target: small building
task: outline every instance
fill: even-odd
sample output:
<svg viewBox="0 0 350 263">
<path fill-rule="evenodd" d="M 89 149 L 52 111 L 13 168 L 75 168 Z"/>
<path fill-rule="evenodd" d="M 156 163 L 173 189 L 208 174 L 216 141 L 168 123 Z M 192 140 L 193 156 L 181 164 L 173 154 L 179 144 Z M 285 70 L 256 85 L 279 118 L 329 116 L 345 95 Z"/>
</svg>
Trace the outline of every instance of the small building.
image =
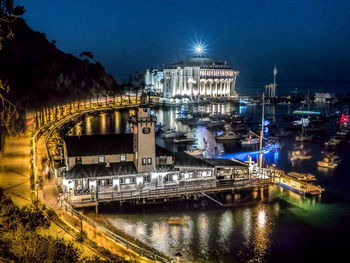
<svg viewBox="0 0 350 263">
<path fill-rule="evenodd" d="M 328 103 L 333 103 L 337 102 L 337 101 L 336 97 L 334 93 L 327 93 L 315 92 L 314 102 L 317 103 L 323 104 Z"/>
</svg>

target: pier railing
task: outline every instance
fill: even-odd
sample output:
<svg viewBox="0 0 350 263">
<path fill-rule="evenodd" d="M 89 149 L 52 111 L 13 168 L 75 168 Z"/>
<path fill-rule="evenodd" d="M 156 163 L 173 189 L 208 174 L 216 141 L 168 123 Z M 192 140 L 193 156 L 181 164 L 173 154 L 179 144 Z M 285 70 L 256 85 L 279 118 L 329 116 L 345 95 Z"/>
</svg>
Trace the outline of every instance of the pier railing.
<svg viewBox="0 0 350 263">
<path fill-rule="evenodd" d="M 103 192 L 98 192 L 97 199 L 95 195 L 87 197 L 85 196 L 80 198 L 79 196 L 74 197 L 70 202 L 75 206 L 87 204 L 91 202 L 99 202 L 122 201 L 126 201 L 146 199 L 178 198 L 188 195 L 195 194 L 200 194 L 204 191 L 208 194 L 222 191 L 244 189 L 249 189 L 257 187 L 267 186 L 272 183 L 272 178 L 265 179 L 261 179 L 255 178 L 253 179 L 246 179 L 226 181 L 219 181 L 214 183 L 210 183 L 198 185 L 176 186 L 168 186 L 161 188 L 155 188 L 143 190 L 132 190 L 119 192 L 115 191 Z"/>
<path fill-rule="evenodd" d="M 71 206 L 65 202 L 61 201 L 61 206 L 65 208 L 65 210 L 91 226 L 97 230 L 100 231 L 113 240 L 124 245 L 127 249 L 131 249 L 132 250 L 140 256 L 143 256 L 148 258 L 154 260 L 165 263 L 169 263 L 174 261 L 169 258 L 167 258 L 148 249 L 146 249 L 140 246 L 113 232 L 94 220 L 84 215 L 76 210 Z"/>
</svg>

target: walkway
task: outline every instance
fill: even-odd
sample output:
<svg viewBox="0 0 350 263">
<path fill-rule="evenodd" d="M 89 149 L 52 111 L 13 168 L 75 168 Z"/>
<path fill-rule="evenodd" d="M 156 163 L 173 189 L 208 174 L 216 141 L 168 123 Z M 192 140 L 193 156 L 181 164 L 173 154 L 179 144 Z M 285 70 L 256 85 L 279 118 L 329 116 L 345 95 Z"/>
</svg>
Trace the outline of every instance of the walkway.
<svg viewBox="0 0 350 263">
<path fill-rule="evenodd" d="M 9 195 L 15 204 L 21 207 L 27 205 L 31 204 L 30 193 L 30 137 L 31 131 L 27 130 L 25 134 L 21 134 L 20 136 L 13 136 L 5 139 L 5 143 L 3 156 L 0 160 L 0 187 L 3 188 L 4 192 Z"/>
</svg>

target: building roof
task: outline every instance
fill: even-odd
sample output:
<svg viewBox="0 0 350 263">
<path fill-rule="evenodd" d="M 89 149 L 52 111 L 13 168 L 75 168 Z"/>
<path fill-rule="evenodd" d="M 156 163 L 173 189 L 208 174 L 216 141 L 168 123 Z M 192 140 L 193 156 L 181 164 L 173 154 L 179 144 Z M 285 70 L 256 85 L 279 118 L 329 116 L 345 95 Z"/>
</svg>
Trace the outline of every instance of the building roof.
<svg viewBox="0 0 350 263">
<path fill-rule="evenodd" d="M 79 136 L 67 136 L 64 140 L 66 144 L 67 152 L 68 157 L 83 156 L 109 155 L 114 154 L 133 153 L 133 134 L 112 134 L 110 135 L 101 135 Z"/>
<path fill-rule="evenodd" d="M 214 166 L 210 164 L 199 158 L 194 157 L 186 153 L 182 152 L 177 152 L 175 153 L 175 157 L 174 166 L 176 167 L 180 166 L 189 167 L 195 167 L 210 168 L 214 167 Z"/>
<path fill-rule="evenodd" d="M 118 154 L 133 153 L 133 134 L 112 134 L 108 135 L 100 135 L 78 136 L 69 136 L 64 139 L 66 144 L 67 152 L 68 157 L 85 156 L 109 155 L 114 154 Z M 172 152 L 160 146 L 156 145 L 156 156 L 172 156 Z"/>
<path fill-rule="evenodd" d="M 224 62 L 210 58 L 204 57 L 200 57 L 196 56 L 186 60 L 181 61 L 174 63 L 169 66 L 170 68 L 174 68 L 181 67 L 181 68 L 186 67 L 199 67 L 203 69 L 233 69 L 230 65 L 225 62 L 227 61 Z"/>
<path fill-rule="evenodd" d="M 210 158 L 209 159 L 205 159 L 203 160 L 210 164 L 217 167 L 224 166 L 229 167 L 236 166 L 240 166 L 245 167 L 247 166 L 240 163 L 233 161 L 229 159 L 228 159 Z"/>
<path fill-rule="evenodd" d="M 110 167 L 108 167 L 104 164 L 94 164 L 80 165 L 76 165 L 69 171 L 65 172 L 65 178 L 67 179 L 86 178 L 90 178 L 110 176 L 134 174 L 138 174 L 136 168 L 133 162 L 120 162 L 118 163 L 110 163 Z"/>
</svg>

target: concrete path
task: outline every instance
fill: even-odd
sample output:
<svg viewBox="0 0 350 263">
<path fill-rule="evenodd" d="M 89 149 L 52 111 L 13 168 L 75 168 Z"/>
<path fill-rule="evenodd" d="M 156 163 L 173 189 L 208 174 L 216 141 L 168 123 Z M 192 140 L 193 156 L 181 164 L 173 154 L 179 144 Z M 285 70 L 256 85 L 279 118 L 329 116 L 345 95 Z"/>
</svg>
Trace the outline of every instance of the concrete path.
<svg viewBox="0 0 350 263">
<path fill-rule="evenodd" d="M 2 157 L 0 160 L 0 187 L 8 194 L 15 204 L 21 207 L 27 205 L 31 203 L 30 194 L 30 137 L 31 133 L 29 130 L 24 134 L 17 136 L 7 137 L 5 141 L 4 152 Z"/>
</svg>

